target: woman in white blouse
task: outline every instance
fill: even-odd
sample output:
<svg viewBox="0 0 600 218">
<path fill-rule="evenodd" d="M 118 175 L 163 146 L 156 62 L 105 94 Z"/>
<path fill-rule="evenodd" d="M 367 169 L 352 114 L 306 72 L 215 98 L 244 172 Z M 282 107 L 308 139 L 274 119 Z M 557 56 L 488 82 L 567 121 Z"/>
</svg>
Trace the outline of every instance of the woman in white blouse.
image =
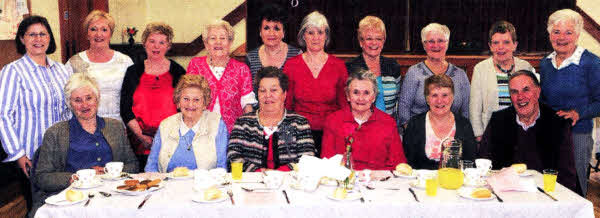
<svg viewBox="0 0 600 218">
<path fill-rule="evenodd" d="M 98 10 L 94 10 L 88 15 L 84 21 L 83 26 L 87 31 L 87 38 L 90 43 L 90 48 L 71 57 L 67 63 L 67 67 L 70 67 L 74 73 L 84 73 L 93 78 L 97 81 L 102 97 L 99 102 L 98 115 L 102 117 L 107 117 L 119 120 L 121 121 L 120 110 L 120 98 L 122 83 L 126 70 L 130 66 L 134 64 L 131 58 L 119 52 L 109 48 L 110 39 L 114 31 L 115 24 L 114 20 L 108 13 Z"/>
</svg>

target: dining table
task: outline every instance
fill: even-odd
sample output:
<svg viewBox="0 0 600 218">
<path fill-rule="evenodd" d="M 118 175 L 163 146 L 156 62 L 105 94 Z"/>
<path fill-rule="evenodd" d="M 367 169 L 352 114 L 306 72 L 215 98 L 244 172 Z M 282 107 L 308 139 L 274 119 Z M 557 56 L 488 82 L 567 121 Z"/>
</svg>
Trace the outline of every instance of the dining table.
<svg viewBox="0 0 600 218">
<path fill-rule="evenodd" d="M 292 174 L 287 173 L 281 186 L 267 190 L 262 179 L 263 173 L 250 173 L 244 172 L 241 180 L 231 180 L 231 175 L 227 174 L 227 182 L 218 188 L 222 190 L 222 195 L 219 201 L 199 202 L 193 199 L 201 199 L 202 192 L 194 188 L 194 178 L 165 180 L 160 189 L 139 195 L 125 195 L 118 192 L 115 187 L 123 184 L 123 180 L 113 181 L 105 181 L 98 187 L 80 191 L 94 194 L 86 206 L 84 202 L 66 206 L 43 205 L 34 216 L 39 218 L 82 217 L 231 217 L 239 218 L 254 217 L 316 218 L 321 217 L 474 217 L 527 217 L 554 218 L 577 217 L 590 218 L 594 217 L 593 204 L 570 190 L 559 184 L 551 194 L 556 201 L 540 191 L 530 192 L 496 191 L 495 193 L 502 201 L 495 197 L 487 200 L 472 199 L 459 196 L 458 191 L 438 188 L 436 196 L 427 196 L 424 189 L 409 185 L 416 179 L 396 177 L 389 171 L 372 171 L 370 183 L 366 186 L 356 185 L 352 197 L 342 200 L 331 197 L 337 188 L 336 184 L 321 184 L 314 190 L 297 189 L 297 183 Z M 530 176 L 519 179 L 532 180 L 539 187 L 543 187 L 543 175 L 536 171 Z M 109 197 L 102 196 L 99 192 L 110 193 Z M 137 209 L 145 199 L 143 206 Z M 414 196 L 409 189 L 414 190 Z"/>
</svg>

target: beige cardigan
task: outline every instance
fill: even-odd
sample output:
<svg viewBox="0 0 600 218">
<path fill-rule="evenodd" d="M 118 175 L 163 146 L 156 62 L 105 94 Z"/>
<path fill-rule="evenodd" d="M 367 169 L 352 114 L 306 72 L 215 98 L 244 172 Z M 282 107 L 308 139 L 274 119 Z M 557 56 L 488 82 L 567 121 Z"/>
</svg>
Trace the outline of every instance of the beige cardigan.
<svg viewBox="0 0 600 218">
<path fill-rule="evenodd" d="M 472 77 L 471 84 L 469 107 L 469 118 L 473 128 L 474 135 L 477 137 L 482 136 L 485 129 L 491 117 L 492 113 L 498 110 L 499 106 L 496 72 L 493 62 L 492 57 L 489 58 L 478 63 L 474 68 L 474 72 Z M 513 72 L 520 70 L 527 70 L 535 72 L 535 70 L 530 63 L 524 60 L 514 57 L 515 67 Z"/>
</svg>

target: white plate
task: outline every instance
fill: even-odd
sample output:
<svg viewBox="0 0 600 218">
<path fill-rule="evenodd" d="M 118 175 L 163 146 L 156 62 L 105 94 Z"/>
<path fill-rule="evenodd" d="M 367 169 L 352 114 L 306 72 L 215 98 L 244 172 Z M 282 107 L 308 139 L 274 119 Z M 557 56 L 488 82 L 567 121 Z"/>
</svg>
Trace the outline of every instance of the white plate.
<svg viewBox="0 0 600 218">
<path fill-rule="evenodd" d="M 102 185 L 102 181 L 99 179 L 94 179 L 92 183 L 90 184 L 83 184 L 78 181 L 73 182 L 71 186 L 74 188 L 79 189 L 89 189 L 99 187 Z"/>
<path fill-rule="evenodd" d="M 328 198 L 337 201 L 354 201 L 359 200 L 362 196 L 362 194 L 358 192 L 348 192 L 345 199 L 341 199 L 334 197 L 334 193 L 331 193 L 327 195 Z"/>
<path fill-rule="evenodd" d="M 396 176 L 401 178 L 412 179 L 416 178 L 417 176 L 415 172 L 413 171 L 411 175 L 407 175 L 394 170 L 393 173 Z"/>
<path fill-rule="evenodd" d="M 173 176 L 173 174 L 172 173 L 168 173 L 167 176 L 169 179 L 178 180 L 182 180 L 193 179 L 194 177 L 192 173 L 189 173 L 188 176 Z"/>
<path fill-rule="evenodd" d="M 532 170 L 528 170 L 524 171 L 525 172 L 519 174 L 519 176 L 524 177 L 532 176 L 533 175 Z"/>
<path fill-rule="evenodd" d="M 227 190 L 225 189 L 220 188 L 219 190 L 221 191 L 221 195 L 219 198 L 212 200 L 205 200 L 204 197 L 204 190 L 198 190 L 198 189 L 194 187 L 194 190 L 198 192 L 198 193 L 193 195 L 192 200 L 192 201 L 200 203 L 216 203 L 224 201 L 227 199 L 228 199 Z"/>
<path fill-rule="evenodd" d="M 414 188 L 423 189 L 425 189 L 425 184 L 419 184 L 418 180 L 414 180 L 414 181 L 409 182 L 409 185 Z"/>
<path fill-rule="evenodd" d="M 470 187 L 481 187 L 486 185 L 488 183 L 486 182 L 487 181 L 481 180 L 479 181 L 475 184 L 467 184 L 466 182 L 462 184 L 465 186 Z"/>
<path fill-rule="evenodd" d="M 74 201 L 74 202 L 66 200 L 66 192 L 61 192 L 61 193 L 49 197 L 45 199 L 45 203 L 52 205 L 61 206 L 71 205 L 79 203 L 84 201 L 88 199 L 88 195 L 84 194 L 84 198 L 78 201 Z"/>
<path fill-rule="evenodd" d="M 158 184 L 158 187 L 153 187 L 144 191 L 133 191 L 117 189 L 118 186 L 125 185 L 121 183 L 113 187 L 112 191 L 126 195 L 140 195 L 152 192 L 160 189 L 164 187 L 166 182 L 162 181 Z"/>
<path fill-rule="evenodd" d="M 488 198 L 475 198 L 471 196 L 471 192 L 472 193 L 474 189 L 472 188 L 462 187 L 457 190 L 457 194 L 462 197 L 467 199 L 481 201 L 486 201 L 495 199 L 495 195 L 493 194 Z"/>
</svg>

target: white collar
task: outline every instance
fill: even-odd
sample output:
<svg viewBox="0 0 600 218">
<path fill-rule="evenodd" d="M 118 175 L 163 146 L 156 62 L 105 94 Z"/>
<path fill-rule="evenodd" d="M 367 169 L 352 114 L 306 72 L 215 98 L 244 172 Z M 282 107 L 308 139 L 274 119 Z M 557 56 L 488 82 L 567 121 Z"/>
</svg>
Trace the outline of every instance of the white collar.
<svg viewBox="0 0 600 218">
<path fill-rule="evenodd" d="M 187 127 L 183 120 L 183 116 L 182 114 L 180 121 L 180 126 L 179 131 L 181 136 L 185 135 L 191 129 L 194 133 L 198 133 L 200 129 L 200 124 L 201 119 L 198 120 L 192 127 L 192 128 Z M 203 113 L 203 116 L 206 111 L 206 109 Z"/>
<path fill-rule="evenodd" d="M 516 118 L 516 122 L 522 127 L 524 131 L 526 131 L 530 128 L 534 126 L 535 126 L 537 119 L 539 119 L 540 115 L 540 111 L 538 107 L 538 109 L 537 116 L 533 123 L 529 125 L 527 125 L 519 120 L 519 117 L 517 113 Z"/>
<path fill-rule="evenodd" d="M 565 68 L 571 64 L 579 65 L 580 64 L 580 60 L 583 53 L 586 49 L 580 46 L 577 46 L 577 47 L 573 54 L 562 62 L 560 66 L 557 67 L 556 61 L 556 57 L 557 55 L 556 51 L 552 52 L 551 54 L 546 57 L 552 60 L 551 61 L 551 62 L 554 67 L 554 68 L 559 69 Z"/>
</svg>

